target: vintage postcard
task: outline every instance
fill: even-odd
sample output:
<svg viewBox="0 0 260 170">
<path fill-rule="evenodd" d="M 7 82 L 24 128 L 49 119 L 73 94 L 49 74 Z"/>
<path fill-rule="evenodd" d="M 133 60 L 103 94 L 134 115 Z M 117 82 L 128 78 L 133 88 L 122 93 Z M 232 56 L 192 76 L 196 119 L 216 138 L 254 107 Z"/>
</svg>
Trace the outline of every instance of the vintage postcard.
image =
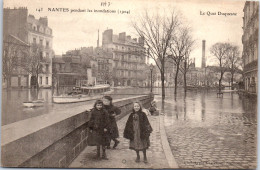
<svg viewBox="0 0 260 170">
<path fill-rule="evenodd" d="M 257 169 L 257 104 L 258 82 L 258 61 L 259 1 L 231 0 L 102 0 L 58 0 L 3 0 L 3 20 L 2 60 L 1 167 L 52 168 L 118 168 L 173 169 Z"/>
</svg>

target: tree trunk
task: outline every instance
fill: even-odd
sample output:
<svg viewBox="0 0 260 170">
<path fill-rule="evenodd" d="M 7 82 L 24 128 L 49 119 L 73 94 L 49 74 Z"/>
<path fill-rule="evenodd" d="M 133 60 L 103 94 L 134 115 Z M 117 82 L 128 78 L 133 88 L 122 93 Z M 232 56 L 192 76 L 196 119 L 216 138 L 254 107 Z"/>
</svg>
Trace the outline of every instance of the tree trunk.
<svg viewBox="0 0 260 170">
<path fill-rule="evenodd" d="M 231 73 L 231 89 L 234 90 L 233 83 L 233 81 L 234 73 Z"/>
<path fill-rule="evenodd" d="M 38 92 L 39 87 L 38 80 L 38 72 L 36 75 L 36 89 Z"/>
<path fill-rule="evenodd" d="M 186 93 L 187 89 L 186 78 L 186 70 L 184 73 L 184 90 Z"/>
<path fill-rule="evenodd" d="M 221 73 L 221 75 L 219 81 L 219 94 L 221 91 L 221 86 L 222 78 L 224 73 Z"/>
<path fill-rule="evenodd" d="M 177 80 L 178 82 L 177 78 L 178 79 L 179 65 L 178 63 L 177 65 L 175 77 L 175 85 L 174 94 L 177 94 Z"/>
<path fill-rule="evenodd" d="M 59 76 L 58 74 L 56 81 L 57 81 L 57 86 L 56 84 L 57 88 L 57 97 L 59 94 Z"/>
<path fill-rule="evenodd" d="M 219 79 L 219 94 L 221 91 L 221 79 Z"/>
<path fill-rule="evenodd" d="M 161 77 L 162 91 L 162 99 L 165 99 L 165 92 L 164 79 L 165 81 L 164 76 L 164 71 L 161 72 Z"/>
<path fill-rule="evenodd" d="M 164 111 L 165 107 L 165 102 L 163 98 L 161 106 L 161 113 L 165 114 L 165 109 Z"/>
</svg>

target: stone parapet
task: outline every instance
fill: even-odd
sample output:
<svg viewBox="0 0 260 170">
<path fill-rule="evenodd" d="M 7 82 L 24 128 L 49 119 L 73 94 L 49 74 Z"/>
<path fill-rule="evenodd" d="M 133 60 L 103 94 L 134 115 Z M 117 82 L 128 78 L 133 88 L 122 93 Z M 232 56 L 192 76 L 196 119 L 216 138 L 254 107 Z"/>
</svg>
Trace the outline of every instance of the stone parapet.
<svg viewBox="0 0 260 170">
<path fill-rule="evenodd" d="M 43 115 L 2 126 L 1 153 L 2 160 L 1 165 L 4 167 L 51 167 L 55 168 L 62 167 L 67 167 L 76 156 L 87 146 L 86 142 L 87 136 L 87 125 L 89 118 L 89 111 L 93 106 L 94 102 L 83 106 L 74 107 L 70 109 L 54 111 L 45 115 Z M 148 107 L 154 96 L 149 95 L 143 95 L 115 100 L 114 101 L 114 105 L 119 107 L 122 112 L 117 118 L 117 120 L 123 117 L 131 112 L 133 107 L 132 103 L 137 100 L 141 102 L 144 107 Z"/>
</svg>

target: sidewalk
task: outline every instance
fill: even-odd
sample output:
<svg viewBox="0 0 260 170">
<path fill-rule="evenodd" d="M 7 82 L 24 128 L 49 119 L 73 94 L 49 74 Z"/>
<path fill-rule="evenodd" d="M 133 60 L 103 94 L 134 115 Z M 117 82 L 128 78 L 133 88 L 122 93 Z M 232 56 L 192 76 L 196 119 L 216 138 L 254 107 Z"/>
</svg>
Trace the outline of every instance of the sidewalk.
<svg viewBox="0 0 260 170">
<path fill-rule="evenodd" d="M 91 146 L 87 146 L 75 160 L 71 163 L 70 168 L 161 168 L 170 168 L 166 158 L 162 143 L 161 138 L 160 127 L 160 116 L 148 116 L 148 117 L 153 129 L 153 131 L 150 137 L 150 141 L 151 145 L 147 152 L 148 162 L 146 165 L 143 161 L 143 155 L 140 151 L 141 161 L 140 163 L 135 163 L 136 155 L 135 151 L 129 149 L 129 140 L 123 138 L 123 132 L 126 122 L 128 118 L 128 115 L 117 121 L 120 135 L 120 143 L 116 149 L 111 149 L 107 150 L 107 155 L 110 160 L 95 160 L 96 151 L 96 147 Z M 114 143 L 112 141 L 111 145 L 112 147 Z M 170 167 L 173 168 L 178 168 L 176 167 Z M 163 143 L 165 146 L 165 141 Z M 170 151 L 165 151 L 168 152 Z"/>
</svg>

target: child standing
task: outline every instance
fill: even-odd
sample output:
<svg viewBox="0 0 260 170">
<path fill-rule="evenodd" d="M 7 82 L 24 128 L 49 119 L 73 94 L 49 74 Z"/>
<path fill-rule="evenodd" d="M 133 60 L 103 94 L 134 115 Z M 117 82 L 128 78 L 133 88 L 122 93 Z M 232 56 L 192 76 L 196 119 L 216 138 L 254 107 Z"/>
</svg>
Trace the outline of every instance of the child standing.
<svg viewBox="0 0 260 170">
<path fill-rule="evenodd" d="M 100 148 L 102 147 L 103 154 L 102 155 L 102 159 L 108 159 L 106 153 L 106 146 L 108 145 L 109 141 L 109 131 L 110 123 L 108 113 L 104 110 L 103 106 L 103 102 L 101 100 L 97 100 L 94 105 L 94 107 L 91 112 L 91 116 L 88 126 L 90 129 L 90 133 L 94 134 L 92 136 L 97 147 L 97 155 L 96 155 L 99 160 L 100 156 Z"/>
<path fill-rule="evenodd" d="M 151 114 L 151 115 L 155 115 L 157 110 L 156 103 L 157 102 L 153 101 L 151 103 L 151 108 L 150 106 L 149 110 Z"/>
<path fill-rule="evenodd" d="M 108 96 L 104 96 L 103 98 L 104 106 L 105 110 L 108 112 L 110 121 L 110 139 L 109 144 L 107 148 L 110 149 L 110 143 L 112 139 L 114 142 L 113 148 L 115 149 L 120 142 L 116 139 L 119 137 L 119 133 L 118 128 L 116 121 L 115 116 L 120 114 L 121 112 L 121 110 L 112 104 L 112 97 Z"/>
<path fill-rule="evenodd" d="M 125 138 L 130 140 L 130 147 L 128 148 L 135 150 L 137 155 L 136 162 L 140 162 L 140 158 L 139 151 L 143 151 L 144 161 L 146 163 L 148 162 L 146 154 L 146 149 L 148 149 L 150 145 L 149 137 L 151 132 L 152 132 L 152 128 L 146 115 L 142 110 L 141 104 L 138 102 L 134 102 L 134 106 L 133 111 L 130 115 L 127 121 L 124 132 L 124 136 Z"/>
</svg>

